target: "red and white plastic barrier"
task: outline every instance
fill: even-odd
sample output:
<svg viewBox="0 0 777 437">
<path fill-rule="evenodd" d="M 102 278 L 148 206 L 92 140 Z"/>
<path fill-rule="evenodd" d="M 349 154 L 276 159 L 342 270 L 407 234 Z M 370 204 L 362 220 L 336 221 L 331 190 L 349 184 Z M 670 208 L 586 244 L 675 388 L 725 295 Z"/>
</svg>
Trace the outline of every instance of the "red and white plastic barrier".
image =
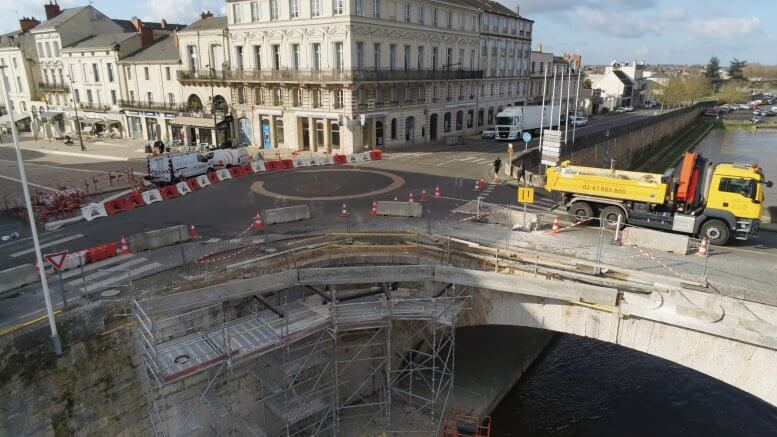
<svg viewBox="0 0 777 437">
<path fill-rule="evenodd" d="M 232 179 L 232 176 L 228 170 L 224 169 L 222 170 L 218 170 L 216 173 L 217 176 L 220 182 L 228 179 Z"/>
<path fill-rule="evenodd" d="M 106 209 L 102 203 L 92 203 L 88 205 L 81 208 L 82 215 L 86 221 L 91 221 L 96 218 L 105 217 L 108 215 Z"/>
<path fill-rule="evenodd" d="M 182 196 L 186 195 L 192 192 L 192 191 L 187 182 L 181 182 L 177 184 L 176 183 L 176 188 L 179 194 Z"/>
<path fill-rule="evenodd" d="M 200 188 L 203 188 L 207 186 L 211 185 L 211 183 L 207 175 L 202 175 L 195 178 Z"/>
<path fill-rule="evenodd" d="M 150 205 L 150 204 L 163 201 L 160 190 L 156 189 L 152 189 L 141 193 L 141 195 L 146 205 Z"/>
</svg>

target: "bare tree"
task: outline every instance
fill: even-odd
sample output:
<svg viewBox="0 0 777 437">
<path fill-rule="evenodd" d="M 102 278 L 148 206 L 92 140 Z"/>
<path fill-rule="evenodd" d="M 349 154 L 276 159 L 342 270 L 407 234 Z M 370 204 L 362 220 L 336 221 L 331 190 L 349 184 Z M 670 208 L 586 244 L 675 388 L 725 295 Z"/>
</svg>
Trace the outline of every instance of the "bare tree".
<svg viewBox="0 0 777 437">
<path fill-rule="evenodd" d="M 742 102 L 747 100 L 749 96 L 748 91 L 735 81 L 730 81 L 721 87 L 717 96 L 719 100 L 729 104 L 736 102 Z"/>
</svg>

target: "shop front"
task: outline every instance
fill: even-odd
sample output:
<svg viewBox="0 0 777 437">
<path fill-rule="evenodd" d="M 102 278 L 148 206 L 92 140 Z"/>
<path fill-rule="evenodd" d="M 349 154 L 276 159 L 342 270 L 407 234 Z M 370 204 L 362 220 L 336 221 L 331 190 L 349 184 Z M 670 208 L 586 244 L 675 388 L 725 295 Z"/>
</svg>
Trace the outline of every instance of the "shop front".
<svg viewBox="0 0 777 437">
<path fill-rule="evenodd" d="M 192 147 L 205 148 L 213 148 L 224 145 L 227 139 L 230 138 L 229 132 L 231 120 L 227 117 L 223 118 L 199 117 L 181 116 L 170 119 L 171 130 L 175 139 L 177 137 L 182 139 L 182 144 Z"/>
<path fill-rule="evenodd" d="M 144 139 L 150 141 L 176 139 L 176 133 L 171 128 L 169 121 L 175 118 L 175 115 L 171 113 L 159 112 L 126 111 L 125 114 L 127 121 L 129 136 L 136 139 Z"/>
<path fill-rule="evenodd" d="M 340 149 L 340 125 L 337 114 L 307 113 L 297 113 L 295 116 L 297 123 L 298 150 L 315 152 L 320 151 L 328 152 Z"/>
</svg>

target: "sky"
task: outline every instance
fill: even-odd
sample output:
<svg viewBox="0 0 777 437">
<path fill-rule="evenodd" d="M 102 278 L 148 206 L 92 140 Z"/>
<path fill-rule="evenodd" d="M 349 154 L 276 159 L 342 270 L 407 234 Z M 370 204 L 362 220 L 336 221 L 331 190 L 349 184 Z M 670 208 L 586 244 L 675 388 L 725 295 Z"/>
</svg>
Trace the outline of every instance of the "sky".
<svg viewBox="0 0 777 437">
<path fill-rule="evenodd" d="M 534 44 L 542 43 L 543 50 L 561 54 L 566 51 L 582 54 L 584 64 L 606 64 L 613 60 L 644 60 L 650 64 L 705 64 L 711 56 L 718 56 L 725 67 L 734 58 L 765 64 L 777 64 L 777 0 L 500 0 L 512 9 L 519 3 L 521 14 L 535 21 Z M 137 16 L 146 21 L 158 21 L 163 17 L 169 22 L 189 23 L 197 19 L 197 14 L 202 10 L 224 11 L 224 0 L 93 0 L 92 4 L 112 18 L 129 18 Z M 50 0 L 0 0 L 0 29 L 2 33 L 18 29 L 18 17 L 32 16 L 43 19 L 43 4 Z M 58 0 L 62 8 L 87 4 L 86 0 Z"/>
</svg>

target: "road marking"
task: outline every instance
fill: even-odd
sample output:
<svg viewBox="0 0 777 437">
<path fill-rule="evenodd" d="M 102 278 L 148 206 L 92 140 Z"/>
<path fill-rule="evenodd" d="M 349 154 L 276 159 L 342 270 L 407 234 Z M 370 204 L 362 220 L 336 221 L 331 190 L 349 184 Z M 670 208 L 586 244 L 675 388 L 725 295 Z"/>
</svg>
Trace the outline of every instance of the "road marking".
<svg viewBox="0 0 777 437">
<path fill-rule="evenodd" d="M 57 192 L 58 190 L 53 188 L 41 185 L 36 184 L 28 181 L 26 185 L 35 187 L 54 192 Z M 18 179 L 6 176 L 0 175 L 0 178 L 16 182 L 21 183 L 22 181 Z"/>
<path fill-rule="evenodd" d="M 105 173 L 113 173 L 109 170 L 98 170 L 88 169 L 74 168 L 62 166 L 50 165 L 33 163 L 29 162 L 25 162 L 25 166 L 36 166 L 45 168 L 58 169 L 77 172 L 98 173 L 104 174 Z M 146 174 L 142 173 L 133 171 L 133 174 L 140 176 L 144 176 Z M 0 161 L 9 162 L 15 163 L 15 161 L 0 159 Z"/>
<path fill-rule="evenodd" d="M 63 156 L 84 158 L 97 160 L 114 161 L 129 161 L 129 158 L 119 157 L 104 155 L 82 153 L 59 151 L 50 150 L 42 149 L 35 149 L 23 148 L 22 150 L 47 154 Z"/>
<path fill-rule="evenodd" d="M 58 244 L 74 240 L 85 236 L 81 234 L 75 234 L 70 236 L 57 240 L 41 245 L 41 249 L 42 249 Z M 32 248 L 10 254 L 10 257 L 14 258 L 31 253 L 35 251 L 34 247 Z"/>
<path fill-rule="evenodd" d="M 47 319 L 49 316 L 45 315 L 32 320 L 27 321 L 23 323 L 4 329 L 0 332 L 0 336 L 3 336 L 21 329 L 26 327 L 37 323 Z M 57 310 L 53 312 L 54 317 L 58 315 L 63 311 Z M 37 313 L 32 314 L 38 314 Z"/>
<path fill-rule="evenodd" d="M 438 167 L 454 162 L 457 162 L 461 160 L 459 158 L 455 158 L 447 161 L 442 162 L 435 165 Z"/>
<path fill-rule="evenodd" d="M 88 286 L 88 282 L 98 278 L 113 274 L 121 273 L 125 272 L 118 272 L 115 270 L 125 269 L 149 261 L 148 258 L 138 257 L 129 260 L 126 262 L 118 265 L 107 267 L 94 273 L 85 276 Z M 71 276 L 74 280 L 67 282 L 67 286 L 76 286 L 83 285 L 83 278 L 79 277 Z"/>
<path fill-rule="evenodd" d="M 114 284 L 127 278 L 127 275 L 123 272 L 119 272 L 118 276 L 91 284 L 87 283 L 88 288 L 93 291 L 102 287 L 108 286 Z M 144 265 L 136 269 L 130 271 L 129 274 L 130 277 L 135 277 L 142 273 L 162 266 L 163 265 L 157 262 L 152 262 L 154 263 Z M 83 287 L 79 291 L 84 292 L 85 291 Z"/>
</svg>

